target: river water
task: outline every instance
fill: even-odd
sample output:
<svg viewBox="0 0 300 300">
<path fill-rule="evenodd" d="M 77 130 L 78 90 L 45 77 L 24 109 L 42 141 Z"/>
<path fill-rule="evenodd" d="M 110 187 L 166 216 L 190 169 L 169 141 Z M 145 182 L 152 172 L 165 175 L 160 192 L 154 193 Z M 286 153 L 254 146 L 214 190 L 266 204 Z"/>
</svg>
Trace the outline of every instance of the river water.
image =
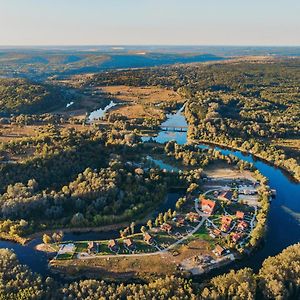
<svg viewBox="0 0 300 300">
<path fill-rule="evenodd" d="M 265 176 L 269 179 L 269 186 L 277 191 L 276 198 L 272 201 L 268 218 L 265 241 L 259 250 L 258 250 L 246 259 L 236 262 L 221 270 L 216 270 L 213 274 L 219 274 L 231 268 L 236 269 L 247 266 L 257 270 L 261 265 L 264 259 L 277 254 L 290 245 L 300 241 L 300 184 L 294 182 L 281 170 L 242 152 L 214 147 L 201 144 L 199 147 L 207 148 L 211 147 L 220 151 L 226 155 L 232 154 L 246 161 L 253 163 L 256 168 Z M 18 256 L 20 262 L 29 265 L 32 270 L 38 272 L 43 275 L 48 275 L 49 271 L 47 267 L 47 262 L 49 257 L 45 253 L 34 250 L 34 246 L 42 241 L 38 239 L 31 241 L 28 245 L 23 246 L 10 242 L 4 241 L 0 241 L 0 248 L 8 248 L 13 249 Z M 119 236 L 119 231 L 111 231 L 109 232 L 94 232 L 77 234 L 73 233 L 69 233 L 65 234 L 64 240 L 90 240 L 114 238 Z M 160 143 L 175 140 L 178 144 L 183 144 L 187 142 L 187 134 L 184 132 L 171 132 L 161 131 L 153 139 Z M 183 108 L 175 114 L 168 115 L 167 121 L 161 124 L 167 126 L 186 126 L 187 124 L 182 112 Z M 174 205 L 179 196 L 177 193 L 170 193 L 167 198 L 161 209 L 166 210 Z M 146 142 L 149 138 L 142 138 Z M 155 163 L 161 164 L 160 160 Z M 165 163 L 162 167 L 166 167 Z"/>
</svg>

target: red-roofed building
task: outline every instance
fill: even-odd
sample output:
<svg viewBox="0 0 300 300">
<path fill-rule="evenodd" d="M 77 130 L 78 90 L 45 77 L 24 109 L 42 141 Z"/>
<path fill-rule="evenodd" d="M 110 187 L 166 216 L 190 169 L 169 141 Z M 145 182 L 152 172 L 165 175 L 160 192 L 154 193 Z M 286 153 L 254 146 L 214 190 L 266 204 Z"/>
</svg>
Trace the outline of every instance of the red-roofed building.
<svg viewBox="0 0 300 300">
<path fill-rule="evenodd" d="M 242 231 L 243 231 L 248 228 L 248 223 L 247 223 L 244 221 L 240 221 L 238 225 L 237 226 L 238 229 Z"/>
<path fill-rule="evenodd" d="M 145 232 L 143 236 L 145 242 L 149 244 L 152 244 L 154 240 L 153 239 L 151 235 L 149 233 Z"/>
<path fill-rule="evenodd" d="M 108 243 L 108 246 L 111 250 L 115 252 L 118 251 L 119 247 L 116 241 L 112 239 L 112 241 L 111 239 Z"/>
<path fill-rule="evenodd" d="M 171 232 L 172 228 L 173 227 L 169 224 L 167 223 L 163 223 L 165 224 L 161 225 L 161 229 L 164 231 L 169 232 L 167 233 Z"/>
<path fill-rule="evenodd" d="M 202 197 L 201 200 L 201 208 L 204 213 L 211 215 L 213 213 L 216 203 L 215 201 Z"/>
<path fill-rule="evenodd" d="M 190 222 L 195 222 L 199 221 L 199 215 L 197 213 L 193 212 L 189 212 L 186 216 L 188 220 L 192 221 Z"/>
<path fill-rule="evenodd" d="M 244 212 L 238 211 L 236 213 L 236 218 L 239 219 L 244 219 L 244 214 L 245 216 Z"/>
<path fill-rule="evenodd" d="M 233 242 L 235 242 L 235 243 L 239 241 L 241 239 L 242 235 L 243 234 L 238 233 L 234 233 L 231 237 Z"/>
<path fill-rule="evenodd" d="M 221 255 L 225 254 L 225 250 L 222 246 L 218 245 L 217 245 L 214 250 L 213 252 L 218 256 L 223 256 Z"/>
<path fill-rule="evenodd" d="M 133 239 L 128 238 L 123 241 L 123 242 L 125 246 L 129 249 L 130 249 L 134 248 L 134 244 L 132 240 Z"/>
<path fill-rule="evenodd" d="M 229 216 L 222 216 L 221 223 L 221 229 L 223 232 L 227 232 L 230 228 L 231 222 L 232 222 L 232 218 Z"/>
</svg>

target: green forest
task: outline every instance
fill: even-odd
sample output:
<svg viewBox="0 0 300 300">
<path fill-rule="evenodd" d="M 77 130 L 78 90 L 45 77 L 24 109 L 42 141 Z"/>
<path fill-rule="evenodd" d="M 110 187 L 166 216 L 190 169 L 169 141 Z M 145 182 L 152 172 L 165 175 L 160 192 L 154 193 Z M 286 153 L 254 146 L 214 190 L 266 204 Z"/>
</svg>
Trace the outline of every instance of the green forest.
<svg viewBox="0 0 300 300">
<path fill-rule="evenodd" d="M 4 116 L 8 116 L 11 114 L 19 114 L 24 113 L 28 114 L 39 113 L 44 111 L 48 111 L 65 103 L 66 103 L 66 96 L 57 88 L 51 85 L 34 83 L 24 79 L 8 78 L 0 78 L 0 115 Z"/>
</svg>

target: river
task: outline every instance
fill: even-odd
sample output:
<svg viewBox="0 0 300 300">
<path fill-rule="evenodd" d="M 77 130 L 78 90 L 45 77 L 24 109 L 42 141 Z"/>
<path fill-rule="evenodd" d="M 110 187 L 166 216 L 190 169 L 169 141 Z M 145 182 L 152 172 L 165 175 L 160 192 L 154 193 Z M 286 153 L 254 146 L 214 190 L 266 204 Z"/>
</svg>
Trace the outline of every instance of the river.
<svg viewBox="0 0 300 300">
<path fill-rule="evenodd" d="M 200 144 L 199 147 L 207 148 L 210 147 L 218 150 L 225 154 L 232 154 L 246 161 L 253 163 L 256 168 L 265 176 L 269 179 L 269 186 L 277 191 L 276 197 L 271 203 L 267 224 L 267 231 L 264 242 L 260 249 L 244 260 L 238 261 L 223 269 L 212 272 L 215 274 L 219 274 L 231 268 L 237 269 L 246 266 L 258 270 L 264 259 L 277 254 L 290 245 L 300 241 L 300 184 L 294 182 L 281 170 L 249 155 L 236 151 Z M 10 242 L 4 241 L 0 241 L 0 248 L 8 248 L 13 249 L 18 256 L 20 262 L 28 265 L 32 270 L 44 275 L 50 275 L 47 266 L 48 257 L 45 253 L 34 250 L 34 246 L 41 242 L 39 239 L 31 241 L 28 245 L 23 246 Z M 105 239 L 119 236 L 119 231 L 111 231 L 109 232 L 94 232 L 77 234 L 73 233 L 69 233 L 65 234 L 64 240 L 74 240 Z M 171 132 L 161 131 L 153 139 L 160 143 L 175 140 L 178 144 L 183 144 L 187 142 L 187 133 L 183 132 Z M 182 112 L 183 108 L 176 113 L 168 115 L 167 120 L 161 125 L 170 126 L 186 126 L 187 124 Z M 170 193 L 161 208 L 166 209 L 173 206 L 178 197 L 177 193 Z M 142 138 L 146 142 L 149 138 Z M 163 167 L 167 167 L 164 163 Z M 158 165 L 161 162 L 157 161 Z"/>
</svg>

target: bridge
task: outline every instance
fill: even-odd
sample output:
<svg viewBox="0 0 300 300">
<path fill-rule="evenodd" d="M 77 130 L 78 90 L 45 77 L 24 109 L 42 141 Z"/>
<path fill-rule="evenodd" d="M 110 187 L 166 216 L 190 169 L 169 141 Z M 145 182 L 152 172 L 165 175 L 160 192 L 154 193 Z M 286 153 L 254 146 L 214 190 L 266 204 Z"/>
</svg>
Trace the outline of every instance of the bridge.
<svg viewBox="0 0 300 300">
<path fill-rule="evenodd" d="M 160 129 L 163 131 L 178 132 L 187 132 L 188 130 L 188 126 L 160 126 Z"/>
</svg>

